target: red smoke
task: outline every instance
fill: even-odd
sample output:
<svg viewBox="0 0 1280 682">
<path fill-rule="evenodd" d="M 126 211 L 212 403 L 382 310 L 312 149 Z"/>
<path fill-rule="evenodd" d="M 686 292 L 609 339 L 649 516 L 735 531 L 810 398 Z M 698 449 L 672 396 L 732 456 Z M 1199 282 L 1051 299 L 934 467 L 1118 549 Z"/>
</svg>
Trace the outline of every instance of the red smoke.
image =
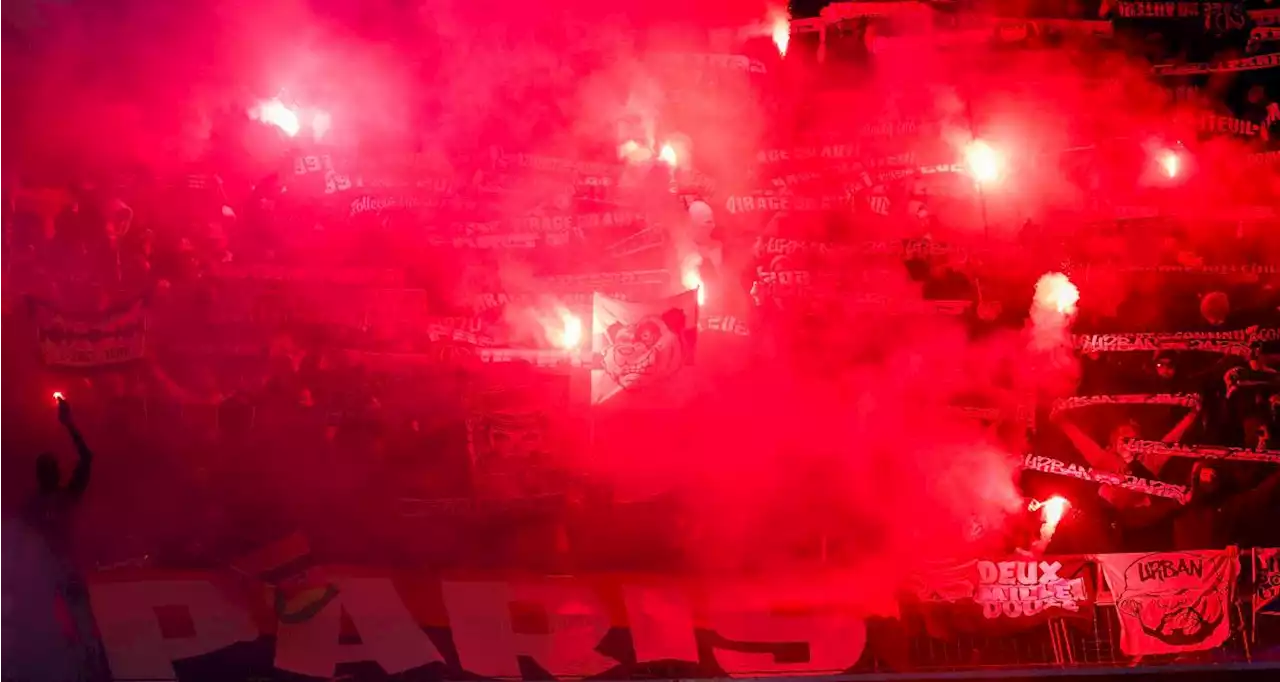
<svg viewBox="0 0 1280 682">
<path fill-rule="evenodd" d="M 1027 218 L 1042 220 L 1089 197 L 1042 156 L 1058 149 L 1136 130 L 1156 135 L 1174 127 L 1171 109 L 1122 60 L 1077 66 L 1063 53 L 1038 54 L 1013 63 L 999 55 L 959 72 L 952 61 L 926 51 L 902 61 L 885 60 L 839 108 L 795 84 L 809 79 L 793 45 L 782 63 L 768 33 L 761 36 L 770 74 L 759 85 L 729 78 L 719 88 L 704 87 L 690 70 L 656 67 L 659 52 L 705 52 L 705 30 L 769 20 L 767 3 L 662 1 L 601 4 L 563 1 L 550 3 L 464 2 L 423 4 L 418 12 L 382 8 L 315 11 L 302 3 L 222 3 L 220 11 L 151 3 L 115 21 L 58 10 L 41 46 L 29 46 L 21 58 L 28 69 L 11 82 L 7 46 L 5 88 L 23 96 L 17 123 L 33 135 L 5 135 L 28 164 L 74 156 L 103 162 L 219 159 L 218 127 L 232 128 L 252 103 L 281 94 L 332 113 L 332 136 L 392 149 L 421 149 L 445 159 L 494 144 L 512 152 L 613 161 L 619 146 L 619 119 L 633 123 L 639 145 L 684 140 L 674 157 L 721 181 L 720 199 L 768 180 L 749 178 L 758 148 L 809 145 L 818 136 L 841 142 L 886 119 L 934 130 L 911 150 L 923 164 L 955 164 L 975 135 L 1001 151 L 1001 181 L 984 187 L 984 203 L 946 236 L 1010 236 Z M 597 433 L 597 448 L 566 464 L 610 484 L 623 499 L 670 491 L 684 503 L 687 517 L 678 527 L 653 526 L 652 532 L 678 534 L 702 566 L 719 569 L 788 564 L 791 550 L 821 535 L 839 539 L 841 560 L 893 581 L 927 560 L 972 552 L 971 528 L 996 529 L 1023 505 L 1014 484 L 1018 453 L 951 409 L 965 397 L 1004 407 L 1063 367 L 1039 359 L 1046 333 L 1058 351 L 1067 340 L 1069 312 L 1057 309 L 1049 327 L 1033 324 L 1034 343 L 1015 333 L 972 342 L 954 320 L 830 312 L 816 333 L 798 334 L 799 320 L 777 323 L 782 333 L 755 330 L 772 354 L 731 358 L 732 370 L 706 374 L 697 404 L 659 417 L 640 417 Z M 902 273 L 854 263 L 844 265 L 902 306 L 923 301 L 921 290 Z M 503 218 L 517 219 L 538 208 L 549 191 L 542 176 L 516 170 Z M 639 207 L 676 225 L 681 210 L 664 188 L 632 197 Z M 509 289 L 536 289 L 533 268 L 501 261 L 497 277 Z M 258 148 L 242 150 L 264 174 L 285 148 L 266 136 Z M 820 236 L 823 227 L 793 215 L 789 230 Z M 895 224 L 889 238 L 920 235 L 925 225 Z M 104 71 L 84 71 L 104 52 L 116 57 Z M 563 346 L 577 346 L 567 325 L 560 332 Z M 1086 71 L 1110 74 L 1101 87 Z M 551 327 L 573 319 L 556 314 Z"/>
</svg>

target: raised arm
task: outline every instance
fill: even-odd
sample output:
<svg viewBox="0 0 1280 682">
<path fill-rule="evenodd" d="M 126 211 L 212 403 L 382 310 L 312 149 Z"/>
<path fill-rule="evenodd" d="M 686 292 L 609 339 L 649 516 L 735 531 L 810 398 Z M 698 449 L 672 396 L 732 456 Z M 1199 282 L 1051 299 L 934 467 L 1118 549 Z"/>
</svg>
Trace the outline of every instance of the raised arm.
<svg viewBox="0 0 1280 682">
<path fill-rule="evenodd" d="M 1162 443 L 1171 444 L 1180 442 L 1185 433 L 1196 421 L 1200 413 L 1198 408 L 1192 410 L 1175 425 L 1162 439 Z M 1153 473 L 1158 476 L 1172 455 L 1150 455 L 1141 462 Z"/>
<path fill-rule="evenodd" d="M 1053 421 L 1067 437 L 1073 445 L 1092 467 L 1111 472 L 1120 472 L 1126 470 L 1126 464 L 1120 456 L 1105 449 L 1100 446 L 1077 426 L 1066 419 L 1062 413 L 1053 415 Z"/>
<path fill-rule="evenodd" d="M 1162 438 L 1162 442 L 1169 444 L 1176 443 L 1180 441 L 1187 431 L 1195 422 L 1199 415 L 1199 407 L 1192 410 L 1185 416 Z"/>
<path fill-rule="evenodd" d="M 77 495 L 84 492 L 89 482 L 93 455 L 73 421 L 69 405 L 64 399 L 58 398 L 58 410 L 59 420 L 67 430 L 77 451 L 78 460 L 67 487 L 68 491 Z"/>
</svg>

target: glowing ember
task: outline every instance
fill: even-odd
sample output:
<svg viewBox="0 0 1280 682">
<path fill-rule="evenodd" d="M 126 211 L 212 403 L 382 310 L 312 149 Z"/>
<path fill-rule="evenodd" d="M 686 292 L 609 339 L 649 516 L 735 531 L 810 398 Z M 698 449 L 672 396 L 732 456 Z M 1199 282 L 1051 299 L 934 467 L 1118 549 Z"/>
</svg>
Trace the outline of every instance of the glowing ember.
<svg viewBox="0 0 1280 682">
<path fill-rule="evenodd" d="M 583 335 L 583 326 L 580 318 L 564 310 L 561 314 L 563 325 L 562 334 L 560 340 L 560 346 L 566 350 L 571 350 L 578 347 L 582 341 Z"/>
<path fill-rule="evenodd" d="M 1043 310 L 1052 310 L 1062 315 L 1071 315 L 1075 313 L 1077 304 L 1079 300 L 1079 291 L 1066 275 L 1061 273 L 1047 273 L 1036 282 L 1034 301 L 1037 308 Z"/>
<path fill-rule="evenodd" d="M 300 129 L 299 117 L 295 111 L 284 104 L 278 99 L 274 98 L 260 103 L 250 114 L 255 119 L 274 126 L 278 128 L 290 137 L 296 136 Z"/>
<path fill-rule="evenodd" d="M 776 10 L 771 13 L 771 37 L 778 50 L 780 56 L 785 57 L 788 49 L 791 29 L 790 17 L 788 15 L 786 10 Z"/>
<path fill-rule="evenodd" d="M 1177 152 L 1170 150 L 1165 150 L 1160 155 L 1159 162 L 1164 173 L 1168 178 L 1172 179 L 1177 177 L 1180 171 L 1181 161 Z"/>
<path fill-rule="evenodd" d="M 659 160 L 673 168 L 678 165 L 678 160 L 676 150 L 669 144 L 664 144 L 661 148 L 659 154 Z"/>
<path fill-rule="evenodd" d="M 980 140 L 975 140 L 967 146 L 964 152 L 966 166 L 971 176 L 980 184 L 987 184 L 997 181 L 1001 175 L 1003 164 L 1003 160 L 998 152 L 986 143 Z"/>
<path fill-rule="evenodd" d="M 1039 544 L 1043 547 L 1051 540 L 1061 520 L 1070 506 L 1069 501 L 1060 496 L 1054 496 L 1042 502 L 1033 499 L 1027 508 L 1032 512 L 1040 511 L 1042 520 Z"/>
</svg>

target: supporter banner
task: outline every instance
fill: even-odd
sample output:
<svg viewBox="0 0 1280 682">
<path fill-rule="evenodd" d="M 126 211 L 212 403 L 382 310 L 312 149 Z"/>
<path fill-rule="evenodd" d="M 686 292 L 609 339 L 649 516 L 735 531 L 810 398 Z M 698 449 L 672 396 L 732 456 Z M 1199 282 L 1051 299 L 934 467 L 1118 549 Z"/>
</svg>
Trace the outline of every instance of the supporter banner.
<svg viewBox="0 0 1280 682">
<path fill-rule="evenodd" d="M 1051 414 L 1087 407 L 1102 405 L 1169 405 L 1196 408 L 1200 407 L 1201 399 L 1197 394 L 1125 394 L 1119 395 L 1074 396 L 1057 400 L 1051 407 Z"/>
<path fill-rule="evenodd" d="M 448 365 L 477 366 L 492 364 L 522 363 L 543 369 L 566 369 L 591 365 L 577 353 L 554 349 L 533 349 L 478 346 L 464 341 L 444 340 L 427 344 L 415 352 L 382 352 L 357 349 L 346 349 L 342 351 L 352 360 L 369 367 L 389 372 Z"/>
<path fill-rule="evenodd" d="M 1203 133 L 1229 135 L 1245 138 L 1259 138 L 1265 141 L 1270 139 L 1269 127 L 1266 123 L 1261 124 L 1235 117 L 1204 112 L 1195 117 L 1193 123 L 1196 129 Z"/>
<path fill-rule="evenodd" d="M 792 197 L 784 195 L 774 195 L 770 193 L 757 193 L 757 194 L 741 196 L 735 195 L 726 198 L 725 209 L 732 214 L 749 213 L 755 213 L 770 214 L 791 209 Z"/>
<path fill-rule="evenodd" d="M 943 637 L 953 631 L 970 632 L 994 629 L 1005 631 L 1043 625 L 1046 619 L 1065 616 L 1091 618 L 1096 590 L 1088 581 L 1087 561 L 1082 558 L 1021 559 L 971 561 L 924 574 L 912 581 L 914 596 L 926 609 L 927 626 L 932 634 Z"/>
<path fill-rule="evenodd" d="M 351 286 L 390 287 L 403 285 L 403 273 L 396 270 L 384 269 L 329 267 L 296 267 L 273 265 L 241 265 L 237 264 L 219 268 L 215 274 L 215 278 L 230 280 L 252 280 L 285 282 L 337 284 Z"/>
<path fill-rule="evenodd" d="M 1223 644 L 1231 632 L 1229 614 L 1238 568 L 1236 549 L 1188 552 L 1113 554 L 1096 556 L 1115 601 L 1121 625 L 1120 647 L 1123 652 L 1132 656 L 1172 654 L 1212 649 Z"/>
<path fill-rule="evenodd" d="M 600 369 L 602 363 L 586 360 L 577 353 L 555 349 L 530 349 L 485 346 L 493 339 L 447 326 L 433 326 L 430 338 L 431 343 L 428 351 L 413 353 L 390 353 L 349 349 L 344 351 L 351 358 L 363 364 L 385 370 L 443 364 L 476 362 L 488 364 L 525 363 L 537 368 L 552 369 L 566 369 L 580 367 Z M 698 333 L 708 332 L 737 337 L 748 337 L 753 332 L 745 320 L 732 316 L 706 316 L 698 318 Z M 265 350 L 261 345 L 251 349 L 255 354 Z"/>
<path fill-rule="evenodd" d="M 53 366 L 87 368 L 137 360 L 145 356 L 146 316 L 142 301 L 138 300 L 122 309 L 89 316 L 74 316 L 63 313 L 43 303 L 34 303 L 38 332 L 38 342 L 44 363 Z"/>
<path fill-rule="evenodd" d="M 537 246 L 562 246 L 595 236 L 600 232 L 608 232 L 603 236 L 608 237 L 627 229 L 636 230 L 647 224 L 648 218 L 643 212 L 632 210 L 598 210 L 561 213 L 570 210 L 569 206 L 560 206 L 553 211 L 549 209 L 520 217 L 502 220 L 442 222 L 437 221 L 422 227 L 429 245 L 437 247 L 476 248 L 531 248 Z"/>
<path fill-rule="evenodd" d="M 323 194 L 330 195 L 348 191 L 364 184 L 359 176 L 354 178 L 344 170 L 349 164 L 340 159 L 336 165 L 331 153 L 313 153 L 296 155 L 292 160 L 292 178 L 287 181 L 290 194 L 313 197 Z"/>
<path fill-rule="evenodd" d="M 624 392 L 662 402 L 668 402 L 678 393 L 685 367 L 693 363 L 698 323 L 697 292 L 692 290 L 663 300 L 639 303 L 621 301 L 598 294 L 594 297 L 592 347 L 593 356 L 600 357 L 600 368 L 591 371 L 591 403 L 600 404 Z"/>
<path fill-rule="evenodd" d="M 879 33 L 874 34 L 874 48 L 877 55 L 890 55 L 906 57 L 913 51 L 941 48 L 947 49 L 986 45 L 1010 45 L 1045 42 L 1063 38 L 1080 38 L 1109 37 L 1114 34 L 1112 22 L 1069 19 L 1012 18 L 994 18 L 971 22 L 966 21 L 963 28 L 956 27 L 905 35 L 886 35 Z"/>
<path fill-rule="evenodd" d="M 1240 2 L 1217 2 L 1169 1 L 1139 2 L 1123 1 L 1116 3 L 1114 17 L 1122 19 L 1169 19 L 1173 20 L 1202 19 L 1204 31 L 1241 30 L 1245 25 L 1245 12 Z M 1107 7 L 1110 3 L 1104 2 L 1103 7 Z"/>
<path fill-rule="evenodd" d="M 757 163 L 764 165 L 769 164 L 787 163 L 817 159 L 831 160 L 842 159 L 855 159 L 861 155 L 862 149 L 858 144 L 845 143 L 803 147 L 763 149 L 757 152 Z M 906 165 L 914 156 L 908 153 L 877 158 L 865 161 L 865 168 L 875 168 L 893 165 Z M 858 160 L 857 165 L 860 170 L 864 167 L 864 162 Z M 821 177 L 814 173 L 814 179 Z M 866 128 L 869 132 L 872 128 Z"/>
<path fill-rule="evenodd" d="M 866 667 L 868 606 L 836 585 L 856 584 L 856 577 L 821 576 L 833 584 L 816 590 L 813 578 L 703 586 L 654 577 L 533 578 L 522 580 L 442 580 L 401 571 L 321 566 L 332 596 L 304 618 L 283 619 L 276 614 L 275 588 L 245 573 L 127 571 L 103 572 L 89 579 L 89 595 L 112 677 L 119 680 L 269 680 L 308 676 L 323 679 L 380 679 L 386 675 L 459 679 L 526 679 L 531 673 L 557 679 L 607 676 L 611 679 L 654 678 L 674 667 L 693 679 L 720 676 L 781 676 L 851 670 Z"/>
<path fill-rule="evenodd" d="M 655 60 L 664 65 L 680 67 L 682 71 L 694 73 L 705 76 L 707 71 L 712 69 L 736 72 L 761 74 L 767 72 L 766 66 L 758 60 L 752 59 L 744 55 L 736 54 L 704 53 L 682 53 L 659 53 L 655 55 Z"/>
<path fill-rule="evenodd" d="M 611 257 L 619 259 L 631 256 L 661 247 L 667 243 L 669 237 L 666 229 L 659 226 L 651 226 L 637 232 L 604 248 L 605 253 Z"/>
<path fill-rule="evenodd" d="M 360 215 L 399 211 L 415 212 L 424 209 L 437 209 L 471 213 L 479 211 L 481 207 L 480 201 L 472 197 L 419 191 L 400 190 L 391 194 L 375 194 L 365 193 L 353 199 L 349 207 L 348 216 L 353 218 Z"/>
<path fill-rule="evenodd" d="M 698 318 L 697 327 L 700 333 L 710 331 L 735 336 L 750 336 L 752 332 L 750 326 L 746 320 L 730 315 L 703 315 Z"/>
<path fill-rule="evenodd" d="M 470 305 L 478 313 L 510 305 L 527 305 L 540 306 L 553 302 L 574 309 L 591 307 L 596 292 L 618 300 L 643 300 L 657 298 L 669 292 L 674 281 L 671 271 L 664 270 L 638 270 L 556 275 L 535 278 L 515 291 L 484 293 L 470 297 Z"/>
<path fill-rule="evenodd" d="M 928 239 L 908 239 L 889 241 L 871 241 L 852 244 L 783 238 L 779 237 L 758 236 L 754 245 L 754 251 L 757 256 L 793 256 L 797 255 L 828 258 L 849 257 L 884 257 L 898 259 L 912 259 L 945 256 L 954 259 L 967 260 L 973 251 L 964 247 Z"/>
<path fill-rule="evenodd" d="M 1273 264 L 1236 263 L 1232 264 L 1170 264 L 1144 265 L 1136 264 L 1123 266 L 1082 264 L 1086 275 L 1093 272 L 1182 274 L 1187 275 L 1260 275 L 1280 273 L 1280 265 Z M 1244 218 L 1234 222 L 1247 222 Z"/>
<path fill-rule="evenodd" d="M 1280 579 L 1280 549 L 1274 548 L 1254 548 L 1252 552 L 1253 560 L 1253 578 L 1252 609 L 1254 614 L 1280 615 Z"/>
<path fill-rule="evenodd" d="M 1207 459 L 1229 459 L 1239 461 L 1247 461 L 1280 463 L 1280 450 L 1253 450 L 1245 448 L 1207 445 L 1187 445 L 1145 440 L 1130 439 L 1121 443 L 1119 448 L 1122 455 L 1127 453 L 1140 461 L 1146 461 L 1153 456 L 1158 462 L 1170 456 Z"/>
<path fill-rule="evenodd" d="M 538 278 L 538 284 L 554 291 L 577 291 L 593 289 L 597 290 L 636 286 L 668 286 L 672 281 L 671 273 L 667 270 L 637 270 L 633 271 L 623 271 L 550 276 Z"/>
<path fill-rule="evenodd" d="M 1154 74 L 1160 76 L 1175 76 L 1256 70 L 1274 68 L 1280 65 L 1280 53 L 1275 53 L 1209 63 L 1199 63 L 1180 65 L 1170 64 L 1156 65 L 1153 69 Z"/>
<path fill-rule="evenodd" d="M 555 426 L 569 410 L 569 380 L 563 375 L 529 372 L 515 381 L 505 380 L 487 390 L 472 391 L 467 421 L 468 445 L 477 493 L 482 498 L 508 500 L 537 497 L 559 492 L 551 466 L 554 453 L 562 451 L 567 443 L 557 438 Z"/>
<path fill-rule="evenodd" d="M 1167 350 L 1202 351 L 1248 358 L 1252 352 L 1250 346 L 1256 336 L 1242 330 L 1233 332 L 1186 332 L 1076 335 L 1074 339 L 1076 349 L 1082 353 L 1152 351 Z"/>
<path fill-rule="evenodd" d="M 502 168 L 520 168 L 554 174 L 564 174 L 580 176 L 616 178 L 622 171 L 624 166 L 618 162 L 607 163 L 583 161 L 579 159 L 536 154 L 506 154 L 501 149 L 493 148 L 491 153 L 495 166 Z"/>
<path fill-rule="evenodd" d="M 1132 475 L 1105 471 L 1082 465 L 1066 463 L 1049 457 L 1026 454 L 1021 465 L 1023 469 L 1108 485 L 1152 496 L 1171 499 L 1183 504 L 1190 500 L 1190 491 L 1188 487 L 1156 480 L 1140 478 Z"/>
<path fill-rule="evenodd" d="M 821 10 L 821 18 L 828 22 L 834 22 L 846 19 L 855 19 L 867 17 L 901 17 L 924 23 L 931 22 L 935 11 L 929 3 L 910 1 L 908 2 L 837 2 L 829 4 Z"/>
<path fill-rule="evenodd" d="M 588 288 L 583 290 L 564 290 L 553 293 L 511 292 L 477 294 L 468 299 L 468 304 L 477 314 L 511 305 L 541 305 L 550 300 L 572 309 L 590 309 L 595 293 Z M 645 294 L 648 288 L 643 286 L 636 289 L 615 289 L 611 287 L 601 287 L 601 293 L 618 300 L 634 300 L 652 297 Z"/>
</svg>

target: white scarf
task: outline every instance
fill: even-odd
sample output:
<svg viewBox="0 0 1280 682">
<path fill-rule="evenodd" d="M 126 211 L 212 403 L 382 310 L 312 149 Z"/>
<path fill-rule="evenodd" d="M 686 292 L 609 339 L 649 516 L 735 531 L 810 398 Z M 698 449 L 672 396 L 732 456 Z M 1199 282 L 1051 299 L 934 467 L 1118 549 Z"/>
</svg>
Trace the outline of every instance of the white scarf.
<svg viewBox="0 0 1280 682">
<path fill-rule="evenodd" d="M 1184 505 L 1190 498 L 1190 491 L 1188 487 L 1155 480 L 1140 478 L 1132 475 L 1104 471 L 1086 466 L 1070 464 L 1052 458 L 1028 454 L 1024 458 L 1022 465 L 1023 469 L 1100 483 L 1157 497 L 1172 499 Z"/>
<path fill-rule="evenodd" d="M 1140 461 L 1144 461 L 1149 458 L 1165 459 L 1169 457 L 1182 457 L 1206 459 L 1226 459 L 1245 461 L 1280 463 L 1280 450 L 1254 450 L 1245 448 L 1208 445 L 1189 445 L 1145 440 L 1127 439 L 1120 444 L 1119 451 L 1128 458 L 1132 456 Z"/>
<path fill-rule="evenodd" d="M 1125 394 L 1123 395 L 1110 395 L 1078 396 L 1065 398 L 1055 401 L 1051 408 L 1051 414 L 1057 414 L 1066 410 L 1071 410 L 1098 405 L 1109 405 L 1113 404 L 1128 405 L 1138 404 L 1153 405 L 1169 405 L 1182 406 L 1195 409 L 1200 407 L 1201 401 L 1200 396 L 1193 394 Z"/>
</svg>

